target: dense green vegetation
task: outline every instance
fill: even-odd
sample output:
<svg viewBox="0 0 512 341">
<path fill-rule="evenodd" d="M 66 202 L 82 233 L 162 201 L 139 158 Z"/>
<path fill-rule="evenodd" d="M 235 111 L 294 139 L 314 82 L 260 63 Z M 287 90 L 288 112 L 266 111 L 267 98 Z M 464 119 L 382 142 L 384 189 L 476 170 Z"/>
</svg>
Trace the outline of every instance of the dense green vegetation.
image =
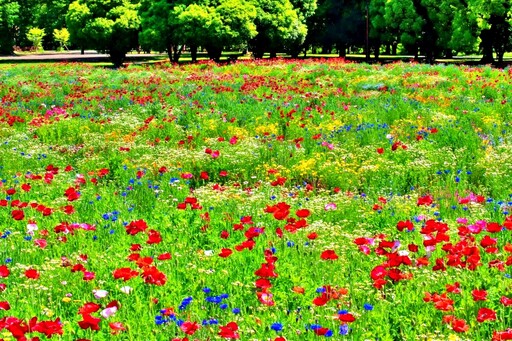
<svg viewBox="0 0 512 341">
<path fill-rule="evenodd" d="M 338 52 L 341 57 L 349 51 L 358 51 L 377 56 L 381 53 L 405 53 L 416 56 L 421 54 L 430 62 L 437 57 L 450 57 L 457 54 L 480 53 L 484 63 L 503 60 L 504 53 L 512 50 L 512 6 L 509 0 L 261 0 L 244 1 L 240 0 L 56 0 L 29 1 L 25 0 L 0 0 L 0 54 L 11 54 L 14 48 L 29 48 L 33 45 L 27 35 L 30 29 L 37 28 L 44 30 L 43 48 L 52 49 L 63 45 L 53 33 L 55 29 L 68 28 L 72 46 L 83 49 L 88 48 L 109 52 L 115 65 L 121 64 L 127 51 L 141 48 L 149 50 L 167 51 L 171 60 L 177 61 L 184 46 L 191 51 L 193 61 L 198 48 L 205 49 L 211 59 L 218 60 L 223 50 L 249 51 L 258 59 L 265 53 L 275 56 L 279 52 L 285 52 L 295 57 L 306 51 Z"/>
</svg>

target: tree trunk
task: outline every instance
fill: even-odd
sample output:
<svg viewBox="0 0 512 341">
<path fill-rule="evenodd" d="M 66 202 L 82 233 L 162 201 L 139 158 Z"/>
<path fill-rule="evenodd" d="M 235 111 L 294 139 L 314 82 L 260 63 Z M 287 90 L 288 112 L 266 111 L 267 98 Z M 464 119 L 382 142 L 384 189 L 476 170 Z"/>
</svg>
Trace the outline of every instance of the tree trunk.
<svg viewBox="0 0 512 341">
<path fill-rule="evenodd" d="M 398 44 L 395 40 L 392 45 L 392 50 L 391 54 L 395 56 L 397 55 L 397 46 Z"/>
<path fill-rule="evenodd" d="M 277 57 L 277 53 L 274 49 L 273 51 L 270 51 L 270 58 L 272 59 Z"/>
<path fill-rule="evenodd" d="M 173 60 L 173 47 L 170 43 L 167 47 L 167 52 L 169 59 L 170 62 L 174 61 Z"/>
<path fill-rule="evenodd" d="M 385 53 L 386 55 L 390 55 L 391 53 L 391 48 L 390 44 L 386 44 L 385 49 Z"/>
<path fill-rule="evenodd" d="M 211 46 L 206 46 L 207 53 L 210 60 L 212 60 L 216 62 L 219 62 L 222 54 L 222 48 L 217 46 L 213 46 L 213 45 Z"/>
<path fill-rule="evenodd" d="M 379 43 L 375 43 L 374 46 L 374 51 L 375 59 L 378 60 L 380 55 L 380 50 L 381 44 Z"/>
<path fill-rule="evenodd" d="M 339 57 L 346 57 L 347 49 L 346 43 L 338 43 L 337 45 L 338 53 Z"/>
<path fill-rule="evenodd" d="M 482 29 L 480 36 L 481 40 L 480 47 L 482 50 L 482 54 L 483 54 L 482 58 L 480 62 L 485 64 L 494 62 L 493 51 L 493 40 L 492 31 L 488 29 L 484 29 L 483 31 Z"/>
<path fill-rule="evenodd" d="M 83 47 L 81 49 L 81 55 L 84 55 L 85 53 L 85 51 Z"/>
<path fill-rule="evenodd" d="M 122 66 L 126 56 L 126 53 L 121 51 L 112 50 L 109 54 L 110 56 L 111 61 L 114 67 L 114 68 L 118 68 Z"/>
<path fill-rule="evenodd" d="M 183 50 L 183 48 L 176 44 L 176 45 L 173 46 L 174 56 L 173 62 L 176 63 L 180 62 L 179 61 L 179 59 Z"/>
<path fill-rule="evenodd" d="M 193 63 L 197 62 L 197 46 L 192 46 L 191 44 L 190 48 L 191 54 L 191 58 Z"/>
</svg>

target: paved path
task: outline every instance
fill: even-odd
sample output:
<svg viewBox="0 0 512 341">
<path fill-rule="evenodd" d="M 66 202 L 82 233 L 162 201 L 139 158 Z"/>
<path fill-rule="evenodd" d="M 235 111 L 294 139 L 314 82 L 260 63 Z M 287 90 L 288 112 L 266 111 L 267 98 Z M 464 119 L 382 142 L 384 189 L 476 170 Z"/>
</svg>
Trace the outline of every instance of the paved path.
<svg viewBox="0 0 512 341">
<path fill-rule="evenodd" d="M 0 56 L 0 62 L 4 63 L 15 62 L 49 62 L 72 61 L 80 62 L 109 61 L 109 56 L 106 54 L 102 54 L 92 51 L 87 50 L 83 56 L 80 51 L 69 51 L 65 53 L 50 53 L 33 54 L 10 56 Z M 131 53 L 127 55 L 127 61 L 134 61 L 138 60 L 151 59 L 155 57 L 167 57 L 167 54 L 145 54 Z"/>
</svg>

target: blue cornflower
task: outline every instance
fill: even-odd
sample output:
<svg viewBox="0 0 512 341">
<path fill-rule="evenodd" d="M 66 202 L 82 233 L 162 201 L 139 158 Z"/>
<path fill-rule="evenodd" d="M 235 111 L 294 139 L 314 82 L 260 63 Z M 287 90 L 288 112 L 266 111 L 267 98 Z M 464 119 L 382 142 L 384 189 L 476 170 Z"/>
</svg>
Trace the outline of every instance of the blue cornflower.
<svg viewBox="0 0 512 341">
<path fill-rule="evenodd" d="M 341 326 L 340 324 L 339 330 L 339 334 L 342 335 L 346 335 L 348 334 L 350 329 L 349 328 L 347 324 L 342 324 Z"/>
<path fill-rule="evenodd" d="M 373 305 L 369 304 L 370 303 L 366 303 L 364 304 L 364 308 L 366 311 L 370 311 L 373 310 Z"/>
<path fill-rule="evenodd" d="M 325 293 L 326 291 L 327 290 L 323 287 L 319 287 L 321 288 L 317 288 L 316 291 L 318 293 Z"/>
<path fill-rule="evenodd" d="M 331 337 L 333 336 L 333 332 L 332 330 L 328 330 L 324 335 L 326 337 Z"/>
<path fill-rule="evenodd" d="M 230 296 L 226 293 L 222 294 L 219 296 L 221 299 L 226 299 Z"/>
<path fill-rule="evenodd" d="M 211 289 L 207 287 L 205 287 L 201 290 L 205 293 L 210 293 L 211 291 Z"/>
<path fill-rule="evenodd" d="M 233 308 L 232 311 L 233 314 L 240 314 L 241 311 L 240 308 Z"/>
<path fill-rule="evenodd" d="M 32 236 L 26 236 L 23 238 L 27 241 L 31 241 L 32 240 Z"/>
<path fill-rule="evenodd" d="M 271 325 L 271 329 L 277 332 L 281 331 L 282 329 L 283 331 L 283 325 L 280 323 L 274 323 Z"/>
<path fill-rule="evenodd" d="M 226 304 L 222 304 L 218 307 L 221 309 L 227 309 L 228 305 Z"/>
<path fill-rule="evenodd" d="M 219 296 L 208 296 L 204 299 L 208 302 L 216 304 L 220 304 L 222 302 L 222 298 Z"/>
<path fill-rule="evenodd" d="M 288 241 L 287 244 L 288 247 L 293 247 L 295 245 L 293 241 Z"/>
</svg>

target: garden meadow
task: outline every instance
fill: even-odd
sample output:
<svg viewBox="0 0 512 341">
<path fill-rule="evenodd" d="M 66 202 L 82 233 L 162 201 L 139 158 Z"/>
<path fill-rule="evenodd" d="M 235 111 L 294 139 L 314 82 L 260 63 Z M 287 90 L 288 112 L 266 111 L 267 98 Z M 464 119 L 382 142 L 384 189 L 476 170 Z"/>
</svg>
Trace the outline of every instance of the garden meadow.
<svg viewBox="0 0 512 341">
<path fill-rule="evenodd" d="M 15 65 L 0 68 L 0 340 L 322 340 L 512 340 L 512 98 L 512 69 L 400 63 L 381 65 L 353 64 L 340 59 L 320 60 L 241 61 L 227 66 L 208 62 L 191 65 L 130 66 L 115 71 L 83 64 Z"/>
</svg>

